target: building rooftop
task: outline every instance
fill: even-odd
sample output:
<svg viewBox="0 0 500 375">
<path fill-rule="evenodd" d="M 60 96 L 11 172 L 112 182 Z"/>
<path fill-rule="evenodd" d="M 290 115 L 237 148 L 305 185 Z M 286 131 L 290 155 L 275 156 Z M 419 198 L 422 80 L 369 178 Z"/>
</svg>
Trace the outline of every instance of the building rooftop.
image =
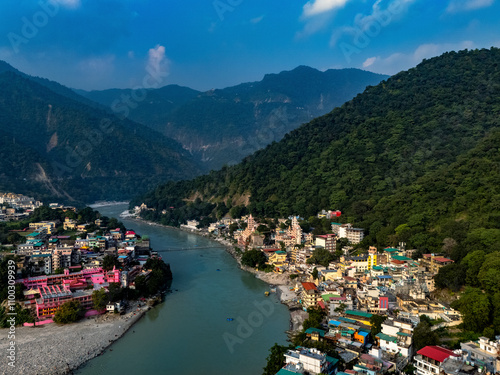
<svg viewBox="0 0 500 375">
<path fill-rule="evenodd" d="M 411 261 L 414 259 L 404 256 L 394 255 L 393 254 L 392 259 L 402 261 Z"/>
<path fill-rule="evenodd" d="M 345 310 L 345 314 L 350 315 L 357 316 L 365 318 L 371 318 L 373 314 L 361 311 L 355 310 Z"/>
<path fill-rule="evenodd" d="M 306 291 L 313 290 L 317 291 L 317 288 L 315 284 L 310 282 L 302 282 L 302 285 L 303 287 Z"/>
<path fill-rule="evenodd" d="M 397 337 L 385 334 L 381 332 L 377 334 L 376 337 L 380 338 L 380 339 L 385 341 L 392 342 L 396 343 L 397 341 Z"/>
<path fill-rule="evenodd" d="M 399 251 L 398 249 L 394 248 L 385 248 L 384 251 L 385 252 L 391 253 Z"/>
<path fill-rule="evenodd" d="M 453 351 L 447 349 L 439 346 L 427 346 L 417 351 L 417 354 L 419 354 L 427 357 L 439 362 L 442 362 L 447 358 L 451 356 L 456 356 Z"/>
</svg>

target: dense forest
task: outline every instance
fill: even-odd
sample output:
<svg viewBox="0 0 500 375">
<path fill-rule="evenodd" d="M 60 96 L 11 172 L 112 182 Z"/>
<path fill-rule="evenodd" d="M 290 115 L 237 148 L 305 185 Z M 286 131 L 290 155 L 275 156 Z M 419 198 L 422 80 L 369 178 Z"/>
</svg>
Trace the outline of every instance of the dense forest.
<svg viewBox="0 0 500 375">
<path fill-rule="evenodd" d="M 148 90 L 146 100 L 137 103 L 130 111 L 130 118 L 180 142 L 200 163 L 200 167 L 206 171 L 239 162 L 244 157 L 274 141 L 280 140 L 286 133 L 342 104 L 364 90 L 367 85 L 375 85 L 388 76 L 355 69 L 328 70 L 324 72 L 305 66 L 301 66 L 289 71 L 285 71 L 278 74 L 267 74 L 261 81 L 246 83 L 231 87 L 201 92 L 174 85 Z M 119 95 L 131 95 L 131 90 L 113 90 L 99 91 L 76 91 L 82 95 L 103 105 L 110 107 Z"/>
<path fill-rule="evenodd" d="M 77 96 L 74 92 L 57 84 L 24 75 L 12 69 L 7 69 L 5 63 L 0 66 L 0 157 L 2 161 L 0 168 L 0 191 L 11 191 L 35 196 L 39 199 L 56 199 L 68 202 L 89 202 L 100 199 L 122 199 L 152 188 L 161 181 L 191 178 L 200 173 L 190 154 L 175 141 L 141 125 L 125 119 L 121 120 L 106 111 L 85 105 L 82 101 L 78 101 L 64 95 Z"/>
<path fill-rule="evenodd" d="M 282 217 L 294 214 L 308 218 L 323 209 L 338 209 L 344 213 L 339 220 L 365 228 L 366 237 L 362 245 L 389 246 L 404 240 L 408 247 L 424 251 L 442 252 L 458 262 L 470 252 L 476 250 L 493 251 L 500 237 L 498 208 L 500 203 L 499 180 L 500 159 L 498 149 L 500 138 L 499 116 L 500 106 L 500 49 L 454 51 L 425 61 L 416 67 L 398 74 L 365 91 L 339 108 L 287 134 L 281 142 L 276 142 L 246 158 L 239 164 L 192 180 L 165 184 L 133 201 L 132 205 L 143 202 L 157 210 L 144 213 L 147 218 L 174 225 L 195 217 L 217 217 L 229 212 L 234 216 L 248 212 L 260 217 Z"/>
</svg>

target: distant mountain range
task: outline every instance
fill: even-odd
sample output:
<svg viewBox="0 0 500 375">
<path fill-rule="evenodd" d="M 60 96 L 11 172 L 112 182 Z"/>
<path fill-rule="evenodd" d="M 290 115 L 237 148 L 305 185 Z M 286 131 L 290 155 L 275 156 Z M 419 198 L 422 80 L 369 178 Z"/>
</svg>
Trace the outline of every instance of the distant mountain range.
<svg viewBox="0 0 500 375">
<path fill-rule="evenodd" d="M 137 108 L 130 109 L 129 118 L 180 142 L 200 163 L 200 167 L 206 171 L 239 162 L 242 158 L 275 141 L 279 141 L 286 133 L 342 104 L 364 90 L 367 86 L 376 84 L 389 77 L 356 69 L 328 70 L 324 72 L 305 66 L 301 66 L 293 70 L 265 76 L 262 81 L 242 84 L 224 89 L 201 92 L 175 85 L 171 85 L 156 89 L 148 90 L 146 99 L 137 103 Z M 122 95 L 131 95 L 131 90 L 113 90 L 85 92 L 77 89 L 77 93 L 102 105 L 120 110 L 117 100 Z"/>
<path fill-rule="evenodd" d="M 31 194 L 40 198 L 65 200 L 75 202 L 89 202 L 99 199 L 125 199 L 145 192 L 160 182 L 192 178 L 210 169 L 237 162 L 250 153 L 280 138 L 287 132 L 320 113 L 324 113 L 354 96 L 368 85 L 376 83 L 387 77 L 355 69 L 320 71 L 306 67 L 300 67 L 292 71 L 266 75 L 261 82 L 247 83 L 221 90 L 202 92 L 175 85 L 148 90 L 145 99 L 128 108 L 127 118 L 120 118 L 120 98 L 132 92 L 118 89 L 88 92 L 70 89 L 56 82 L 22 73 L 5 62 L 0 60 L 0 190 Z"/>
<path fill-rule="evenodd" d="M 54 199 L 83 203 L 99 199 L 124 199 L 153 187 L 160 181 L 182 179 L 196 176 L 200 170 L 190 154 L 175 141 L 141 125 L 128 120 L 121 120 L 98 108 L 87 99 L 80 97 L 71 90 L 54 82 L 25 75 L 3 62 L 0 66 L 0 190 L 31 194 L 39 198 Z M 83 103 L 89 102 L 92 106 Z"/>
<path fill-rule="evenodd" d="M 307 218 L 323 209 L 338 209 L 344 213 L 339 220 L 352 222 L 366 230 L 365 245 L 393 246 L 404 241 L 408 247 L 430 252 L 442 252 L 458 262 L 468 251 L 483 250 L 487 253 L 499 249 L 500 227 L 500 85 L 500 49 L 452 52 L 424 61 L 416 67 L 400 73 L 373 87 L 331 112 L 287 134 L 280 142 L 274 143 L 246 158 L 239 164 L 192 180 L 166 184 L 135 200 L 133 204 L 144 203 L 157 210 L 146 212 L 146 218 L 173 225 L 192 218 L 202 209 L 203 216 L 219 217 L 228 212 L 240 213 L 248 211 L 256 215 L 265 217 L 299 215 Z"/>
</svg>

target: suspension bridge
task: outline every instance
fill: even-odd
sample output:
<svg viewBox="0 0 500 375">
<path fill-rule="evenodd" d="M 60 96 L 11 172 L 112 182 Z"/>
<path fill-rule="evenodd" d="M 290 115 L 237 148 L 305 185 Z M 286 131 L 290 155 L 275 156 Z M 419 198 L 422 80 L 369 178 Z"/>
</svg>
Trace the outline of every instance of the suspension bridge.
<svg viewBox="0 0 500 375">
<path fill-rule="evenodd" d="M 220 248 L 225 247 L 222 245 L 218 245 L 220 246 L 202 246 L 196 247 L 176 248 L 169 248 L 157 250 L 153 250 L 156 251 L 159 253 L 166 252 L 176 252 L 185 251 L 200 250 L 205 249 Z"/>
</svg>

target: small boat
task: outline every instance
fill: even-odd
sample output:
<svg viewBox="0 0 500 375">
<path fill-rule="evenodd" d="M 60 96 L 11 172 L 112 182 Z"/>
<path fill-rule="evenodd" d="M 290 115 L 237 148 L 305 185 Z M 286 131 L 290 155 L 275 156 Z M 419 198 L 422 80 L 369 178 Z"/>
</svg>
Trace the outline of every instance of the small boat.
<svg viewBox="0 0 500 375">
<path fill-rule="evenodd" d="M 215 270 L 218 271 L 222 271 L 219 269 Z"/>
<path fill-rule="evenodd" d="M 235 319 L 231 318 L 227 318 L 227 321 L 232 321 Z"/>
<path fill-rule="evenodd" d="M 265 296 L 269 296 L 270 292 L 268 291 L 266 291 L 265 294 Z"/>
</svg>

